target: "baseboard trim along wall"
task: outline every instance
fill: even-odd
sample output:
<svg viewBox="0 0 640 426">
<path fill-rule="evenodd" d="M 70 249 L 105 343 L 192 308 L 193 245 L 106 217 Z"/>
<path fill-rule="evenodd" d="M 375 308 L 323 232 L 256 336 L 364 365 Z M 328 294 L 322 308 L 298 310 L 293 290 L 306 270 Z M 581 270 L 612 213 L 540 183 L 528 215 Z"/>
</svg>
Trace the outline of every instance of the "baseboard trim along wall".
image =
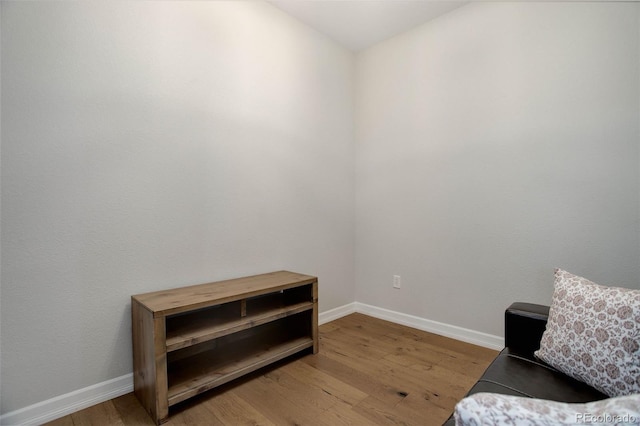
<svg viewBox="0 0 640 426">
<path fill-rule="evenodd" d="M 133 391 L 133 374 L 131 373 L 84 388 L 34 404 L 30 406 L 4 414 L 0 418 L 0 425 L 4 426 L 23 425 L 39 425 L 59 418 L 91 406 L 97 404 L 101 403 Z"/>
<path fill-rule="evenodd" d="M 340 318 L 356 312 L 357 303 L 353 302 L 324 312 L 319 313 L 318 321 L 320 325 L 336 320 Z"/>
<path fill-rule="evenodd" d="M 355 301 L 355 312 L 361 313 L 367 315 L 399 324 L 451 338 L 491 349 L 500 350 L 504 349 L 504 338 L 497 336 L 468 329 L 435 321 L 361 303 Z"/>
<path fill-rule="evenodd" d="M 0 425 L 6 426 L 21 425 L 37 425 L 45 423 L 102 402 L 124 395 L 133 391 L 133 373 L 125 375 L 53 398 L 0 416 Z M 504 348 L 504 338 L 426 319 L 357 302 L 353 302 L 319 314 L 319 324 L 324 324 L 353 313 L 360 313 L 381 319 L 485 347 L 498 350 Z"/>
</svg>

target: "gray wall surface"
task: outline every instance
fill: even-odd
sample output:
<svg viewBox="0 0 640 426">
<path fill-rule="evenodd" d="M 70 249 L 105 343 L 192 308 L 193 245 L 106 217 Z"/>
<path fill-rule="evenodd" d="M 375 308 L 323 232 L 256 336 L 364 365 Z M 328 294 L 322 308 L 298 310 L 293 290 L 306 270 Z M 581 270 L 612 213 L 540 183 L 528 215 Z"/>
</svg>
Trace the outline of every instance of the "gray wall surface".
<svg viewBox="0 0 640 426">
<path fill-rule="evenodd" d="M 356 301 L 496 335 L 502 335 L 504 309 L 513 301 L 550 303 L 555 266 L 601 283 L 634 288 L 640 287 L 639 134 L 639 5 L 635 3 L 565 3 L 500 2 L 469 4 L 420 27 L 379 44 L 358 54 L 356 60 L 356 212 Z M 402 276 L 402 290 L 392 289 L 393 274 Z"/>
<path fill-rule="evenodd" d="M 2 2 L 2 349 L 2 413 L 10 411 L 132 372 L 129 296 L 138 293 L 284 269 L 320 276 L 320 310 L 326 310 L 354 301 L 354 241 L 352 53 L 266 3 L 255 2 Z"/>
</svg>

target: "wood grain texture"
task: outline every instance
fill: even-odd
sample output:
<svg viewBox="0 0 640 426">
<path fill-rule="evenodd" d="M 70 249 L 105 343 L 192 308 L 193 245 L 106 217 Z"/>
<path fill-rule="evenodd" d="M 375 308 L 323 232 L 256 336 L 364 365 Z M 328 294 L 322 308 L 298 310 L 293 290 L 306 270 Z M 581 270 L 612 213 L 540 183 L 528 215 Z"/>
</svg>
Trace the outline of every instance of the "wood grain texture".
<svg viewBox="0 0 640 426">
<path fill-rule="evenodd" d="M 277 307 L 247 315 L 246 302 L 243 299 L 239 318 L 228 319 L 215 310 L 212 310 L 210 317 L 202 314 L 198 315 L 183 315 L 177 319 L 186 325 L 175 328 L 179 331 L 167 331 L 167 339 L 166 344 L 168 352 L 180 349 L 244 330 L 308 310 L 312 310 L 314 306 L 312 302 L 304 302 L 284 307 Z"/>
<path fill-rule="evenodd" d="M 131 296 L 150 311 L 157 317 L 162 315 L 166 316 L 242 299 L 306 284 L 316 283 L 318 278 L 302 274 L 286 271 L 275 272 L 240 278 L 177 288 Z"/>
<path fill-rule="evenodd" d="M 152 313 L 132 298 L 132 334 L 134 374 L 134 392 L 152 416 L 161 419 L 167 418 L 168 408 L 166 392 L 167 383 L 166 370 L 166 353 L 164 349 L 164 320 L 160 318 L 153 318 Z"/>
<path fill-rule="evenodd" d="M 313 341 L 313 354 L 317 354 L 319 350 L 319 334 L 318 310 L 318 284 L 317 280 L 313 284 L 312 291 L 313 303 L 311 332 Z"/>
<path fill-rule="evenodd" d="M 462 398 L 497 354 L 495 351 L 359 314 L 352 314 L 319 327 L 319 353 L 294 356 L 174 406 L 166 425 L 364 425 L 393 425 L 440 426 L 452 411 L 456 402 Z M 52 422 L 51 426 L 84 425 L 154 425 L 153 421 L 132 394 L 128 394 Z"/>
<path fill-rule="evenodd" d="M 132 327 L 134 370 L 134 393 L 158 425 L 168 421 L 169 407 L 311 347 L 314 354 L 318 350 L 317 315 L 317 278 L 287 271 L 279 271 L 259 275 L 132 296 Z"/>
</svg>

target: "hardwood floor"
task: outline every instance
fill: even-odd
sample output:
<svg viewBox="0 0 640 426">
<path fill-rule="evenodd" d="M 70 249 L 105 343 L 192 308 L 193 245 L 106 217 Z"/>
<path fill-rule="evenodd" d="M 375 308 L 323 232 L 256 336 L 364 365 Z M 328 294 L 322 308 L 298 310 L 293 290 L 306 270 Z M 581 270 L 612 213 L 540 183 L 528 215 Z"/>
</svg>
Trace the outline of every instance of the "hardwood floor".
<svg viewBox="0 0 640 426">
<path fill-rule="evenodd" d="M 298 356 L 194 398 L 171 409 L 168 425 L 328 425 L 441 425 L 449 416 L 458 400 L 462 398 L 496 355 L 495 351 L 359 314 L 353 314 L 320 326 L 320 350 L 318 354 Z M 50 426 L 77 425 L 150 425 L 154 423 L 131 393 L 49 422 Z"/>
</svg>

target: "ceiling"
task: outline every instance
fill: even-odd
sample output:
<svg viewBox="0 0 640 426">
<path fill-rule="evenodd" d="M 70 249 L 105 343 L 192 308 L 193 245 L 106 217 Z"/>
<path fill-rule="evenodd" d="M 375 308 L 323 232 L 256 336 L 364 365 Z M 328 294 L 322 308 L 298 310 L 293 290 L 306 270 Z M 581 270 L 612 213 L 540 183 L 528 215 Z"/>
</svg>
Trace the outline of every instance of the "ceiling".
<svg viewBox="0 0 640 426">
<path fill-rule="evenodd" d="M 464 1 L 399 0 L 269 0 L 270 3 L 316 29 L 351 50 L 358 51 L 417 26 L 468 3 Z"/>
</svg>

